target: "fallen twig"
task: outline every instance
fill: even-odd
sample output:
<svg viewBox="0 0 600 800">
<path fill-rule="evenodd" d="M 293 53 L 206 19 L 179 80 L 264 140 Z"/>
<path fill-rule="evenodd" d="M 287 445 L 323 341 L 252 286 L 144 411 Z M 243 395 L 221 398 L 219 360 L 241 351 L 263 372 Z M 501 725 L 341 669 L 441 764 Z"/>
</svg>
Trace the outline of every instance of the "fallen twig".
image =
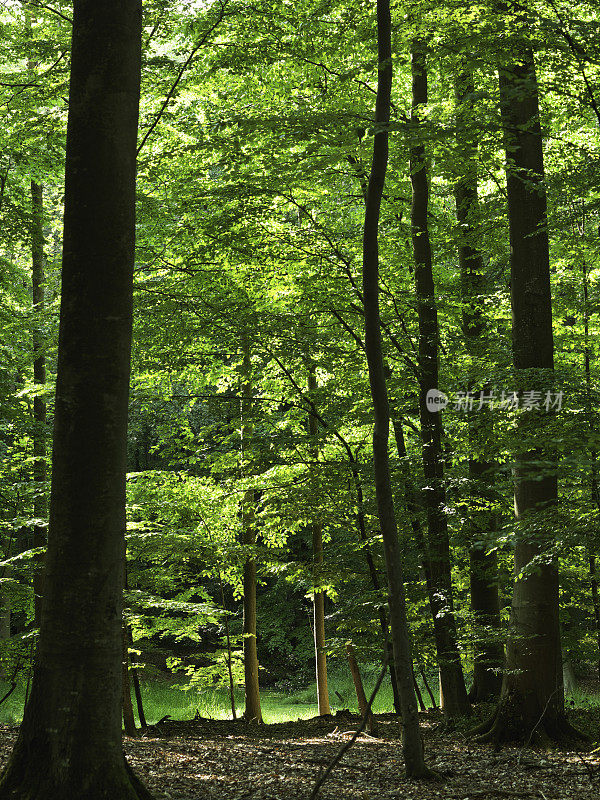
<svg viewBox="0 0 600 800">
<path fill-rule="evenodd" d="M 350 740 L 343 745 L 331 761 L 326 769 L 319 777 L 315 784 L 309 800 L 315 800 L 323 784 L 334 768 L 364 730 L 367 724 L 370 711 L 386 672 L 388 660 L 386 653 L 382 669 L 367 705 L 367 708 L 360 725 Z"/>
</svg>

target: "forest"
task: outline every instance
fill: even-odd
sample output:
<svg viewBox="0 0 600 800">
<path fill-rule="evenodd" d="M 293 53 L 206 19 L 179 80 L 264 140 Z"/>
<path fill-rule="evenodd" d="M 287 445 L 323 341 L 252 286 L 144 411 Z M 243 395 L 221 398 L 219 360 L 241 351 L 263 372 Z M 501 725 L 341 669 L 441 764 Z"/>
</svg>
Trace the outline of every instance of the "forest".
<svg viewBox="0 0 600 800">
<path fill-rule="evenodd" d="M 596 0 L 279 0 L 1 0 L 0 28 L 0 800 L 393 800 L 536 798 L 540 800 L 592 800 L 600 795 L 600 132 L 600 3 Z"/>
</svg>

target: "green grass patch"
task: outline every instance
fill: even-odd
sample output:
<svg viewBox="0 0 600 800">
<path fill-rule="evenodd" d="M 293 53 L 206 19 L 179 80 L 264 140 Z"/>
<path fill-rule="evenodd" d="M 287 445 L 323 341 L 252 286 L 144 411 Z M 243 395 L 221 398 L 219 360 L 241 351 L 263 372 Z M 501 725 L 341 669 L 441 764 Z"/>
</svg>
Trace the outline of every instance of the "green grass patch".
<svg viewBox="0 0 600 800">
<path fill-rule="evenodd" d="M 206 718 L 225 719 L 231 718 L 229 691 L 225 688 L 206 688 L 190 687 L 158 679 L 140 681 L 146 719 L 149 724 L 154 724 L 167 715 L 176 720 L 192 719 L 196 714 Z M 303 688 L 266 688 L 261 690 L 261 700 L 264 722 L 274 723 L 305 719 L 316 716 L 318 712 L 316 701 L 316 683 Z M 345 708 L 357 713 L 357 704 L 353 683 L 349 677 L 333 672 L 329 677 L 329 691 L 332 713 Z M 25 693 L 25 685 L 19 685 L 7 700 L 0 706 L 0 723 L 19 723 L 22 718 Z M 600 708 L 600 695 L 576 689 L 567 699 L 567 707 L 583 711 Z M 394 710 L 390 682 L 384 682 L 373 705 L 375 713 L 384 713 Z M 367 670 L 364 677 L 365 690 L 368 698 L 377 678 L 375 671 Z M 244 689 L 236 689 L 236 705 L 238 717 L 244 712 Z M 9 684 L 0 681 L 0 698 L 10 688 Z M 135 698 L 132 696 L 134 708 L 137 717 Z"/>
</svg>

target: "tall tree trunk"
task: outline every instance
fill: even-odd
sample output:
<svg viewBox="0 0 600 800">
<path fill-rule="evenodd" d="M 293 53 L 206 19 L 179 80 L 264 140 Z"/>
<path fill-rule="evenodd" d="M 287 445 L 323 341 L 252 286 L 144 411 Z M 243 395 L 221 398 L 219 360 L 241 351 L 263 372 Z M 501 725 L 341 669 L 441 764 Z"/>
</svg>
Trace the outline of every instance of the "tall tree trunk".
<svg viewBox="0 0 600 800">
<path fill-rule="evenodd" d="M 141 8 L 138 0 L 108 0 L 101 4 L 75 0 L 67 138 L 63 270 L 49 536 L 40 634 L 31 693 L 15 747 L 0 781 L 0 798 L 48 800 L 136 800 L 151 797 L 126 764 L 122 748 L 121 716 L 122 606 L 127 418 L 130 363 L 135 215 L 135 156 L 140 78 Z"/>
<path fill-rule="evenodd" d="M 391 23 L 389 0 L 377 0 L 378 76 L 373 154 L 366 201 L 363 240 L 363 287 L 365 322 L 365 344 L 374 413 L 373 447 L 376 495 L 379 520 L 383 538 L 388 584 L 390 620 L 397 680 L 401 699 L 404 729 L 403 748 L 407 776 L 427 777 L 431 774 L 425 763 L 422 740 L 420 733 L 416 699 L 412 679 L 412 663 L 410 637 L 407 621 L 401 556 L 391 486 L 388 446 L 389 432 L 389 408 L 380 329 L 379 294 L 379 258 L 378 237 L 380 210 L 388 161 L 388 128 L 390 113 L 392 76 Z"/>
<path fill-rule="evenodd" d="M 516 531 L 513 599 L 502 694 L 494 716 L 483 727 L 480 738 L 498 741 L 508 738 L 535 740 L 545 735 L 557 739 L 572 732 L 565 720 L 562 662 L 559 623 L 559 586 L 557 561 L 553 553 L 553 519 L 557 497 L 556 456 L 544 446 L 548 414 L 531 411 L 520 415 L 518 438 L 520 449 L 515 455 L 514 488 Z M 554 365 L 550 276 L 543 160 L 543 146 L 539 117 L 537 80 L 532 49 L 519 32 L 516 48 L 499 67 L 500 103 L 505 142 L 511 258 L 511 293 L 513 328 L 513 359 L 518 387 L 522 390 L 543 392 L 551 388 Z"/>
<path fill-rule="evenodd" d="M 230 703 L 232 714 L 232 719 L 237 720 L 235 696 L 235 689 L 232 664 L 232 651 L 229 618 L 227 613 L 224 618 L 224 624 L 226 636 L 226 651 L 227 649 L 226 661 L 228 676 Z M 221 600 L 221 606 L 226 612 L 224 589 L 220 566 L 218 572 Z"/>
<path fill-rule="evenodd" d="M 595 441 L 596 437 L 597 424 L 595 406 L 592 394 L 591 359 L 591 348 L 589 328 L 590 315 L 589 302 L 589 279 L 587 263 L 584 255 L 582 261 L 583 307 L 584 333 L 584 362 L 586 397 L 586 402 L 591 442 Z M 600 678 L 600 601 L 593 544 L 588 544 L 588 560 L 591 592 L 597 643 L 598 643 L 598 673 Z M 593 445 L 590 449 L 591 466 L 590 471 L 590 490 L 592 503 L 600 510 L 600 488 L 598 478 L 598 451 Z"/>
<path fill-rule="evenodd" d="M 324 592 L 318 589 L 321 582 L 321 574 L 323 562 L 323 549 L 322 526 L 319 521 L 313 521 L 312 526 L 313 570 L 313 581 L 314 585 L 313 600 L 315 661 L 318 707 L 319 716 L 331 714 L 329 699 L 327 679 L 327 667 L 325 647 L 325 633 Z M 318 422 L 315 414 L 311 412 L 308 419 L 309 433 L 312 443 L 312 456 L 316 464 L 318 460 Z M 315 365 L 310 363 L 308 373 L 308 385 L 309 397 L 314 397 L 317 387 Z"/>
<path fill-rule="evenodd" d="M 600 599 L 598 585 L 598 580 L 596 566 L 596 556 L 590 555 L 588 560 L 589 564 L 589 569 L 591 590 L 597 641 L 598 647 L 598 653 L 600 654 Z M 597 664 L 598 672 L 600 678 L 600 655 Z"/>
<path fill-rule="evenodd" d="M 33 350 L 34 356 L 33 371 L 34 383 L 39 390 L 46 385 L 46 369 L 44 347 L 44 339 L 41 320 L 43 315 L 45 298 L 44 275 L 43 187 L 35 181 L 31 181 L 32 219 L 32 291 L 34 324 L 33 325 Z M 47 470 L 46 465 L 46 404 L 43 396 L 35 395 L 34 401 L 33 445 L 34 459 L 34 501 L 33 508 L 35 520 L 33 530 L 33 547 L 44 547 L 46 543 L 45 528 L 40 522 L 45 518 L 47 512 L 46 491 Z M 36 626 L 40 626 L 41 616 L 41 605 L 43 594 L 43 558 L 37 559 L 33 582 L 34 590 L 34 615 Z"/>
<path fill-rule="evenodd" d="M 257 590 L 256 561 L 253 555 L 249 555 L 244 563 L 243 576 L 243 637 L 245 688 L 245 706 L 244 717 L 247 722 L 262 723 L 262 718 L 259 685 L 257 646 Z M 242 370 L 243 378 L 242 395 L 241 468 L 244 476 L 248 463 L 248 452 L 253 432 L 252 413 L 252 372 L 249 341 L 244 337 Z M 244 494 L 242 514 L 243 529 L 242 534 L 242 543 L 251 547 L 256 543 L 255 503 L 255 489 L 248 489 Z"/>
<path fill-rule="evenodd" d="M 428 226 L 428 210 L 429 190 L 425 151 L 421 138 L 419 115 L 428 100 L 427 76 L 425 44 L 416 38 L 412 45 L 411 59 L 412 81 L 412 114 L 413 140 L 410 150 L 410 169 L 412 188 L 411 224 L 415 267 L 415 284 L 419 326 L 419 401 L 424 475 L 427 487 L 423 494 L 427 515 L 430 582 L 429 591 L 444 702 L 443 708 L 448 717 L 468 715 L 470 711 L 456 634 L 456 626 L 453 608 L 450 550 L 445 509 L 446 502 L 443 472 L 441 412 L 430 411 L 427 406 L 428 391 L 438 389 L 438 344 L 439 334 L 432 266 L 432 257 Z"/>
<path fill-rule="evenodd" d="M 354 486 L 357 497 L 357 513 L 356 518 L 359 537 L 363 546 L 372 586 L 375 592 L 379 594 L 381 586 L 379 578 L 368 542 L 365 526 L 364 511 L 364 495 L 357 462 L 353 460 L 351 466 Z M 384 607 L 379 607 L 379 618 L 384 652 L 387 656 L 393 696 L 394 711 L 401 716 L 401 705 L 393 653 L 393 645 L 389 633 L 388 618 Z"/>
<path fill-rule="evenodd" d="M 487 509 L 492 499 L 495 464 L 482 455 L 493 439 L 491 418 L 488 410 L 484 407 L 469 414 L 469 484 L 471 499 L 468 511 L 471 608 L 476 626 L 473 681 L 469 694 L 470 701 L 479 702 L 497 698 L 501 690 L 504 652 L 499 636 L 501 626 L 496 552 L 490 547 L 496 526 L 496 515 Z M 482 255 L 477 245 L 476 218 L 478 211 L 477 150 L 477 133 L 473 129 L 473 105 L 474 85 L 472 72 L 463 65 L 456 80 L 457 157 L 462 171 L 455 187 L 456 212 L 459 230 L 459 260 L 463 309 L 462 327 L 470 366 L 468 390 L 486 392 L 486 386 L 477 382 L 480 366 L 487 350 L 488 338 L 482 296 L 484 289 L 484 268 Z"/>
</svg>

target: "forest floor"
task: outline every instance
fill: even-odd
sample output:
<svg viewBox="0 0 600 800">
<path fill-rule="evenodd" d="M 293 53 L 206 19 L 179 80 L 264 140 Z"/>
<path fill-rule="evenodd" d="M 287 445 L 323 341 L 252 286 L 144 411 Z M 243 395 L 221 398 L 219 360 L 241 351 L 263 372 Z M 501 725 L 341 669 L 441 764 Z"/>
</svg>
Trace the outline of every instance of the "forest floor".
<svg viewBox="0 0 600 800">
<path fill-rule="evenodd" d="M 315 781 L 359 725 L 359 717 L 341 711 L 335 718 L 305 720 L 262 726 L 249 726 L 240 721 L 213 720 L 165 721 L 150 728 L 141 738 L 125 740 L 125 750 L 131 765 L 160 800 L 309 800 Z M 421 714 L 427 761 L 442 777 L 441 782 L 419 782 L 404 778 L 399 724 L 391 714 L 378 716 L 378 738 L 361 735 L 321 787 L 320 800 L 392 800 L 488 800 L 530 798 L 541 800 L 598 800 L 600 796 L 600 754 L 593 745 L 580 750 L 539 750 L 506 747 L 496 752 L 492 747 L 471 742 L 463 732 L 446 730 L 438 712 Z M 573 712 L 572 721 L 597 741 L 599 722 L 598 710 Z M 17 726 L 3 724 L 0 728 L 0 759 L 4 765 L 16 736 Z"/>
</svg>

